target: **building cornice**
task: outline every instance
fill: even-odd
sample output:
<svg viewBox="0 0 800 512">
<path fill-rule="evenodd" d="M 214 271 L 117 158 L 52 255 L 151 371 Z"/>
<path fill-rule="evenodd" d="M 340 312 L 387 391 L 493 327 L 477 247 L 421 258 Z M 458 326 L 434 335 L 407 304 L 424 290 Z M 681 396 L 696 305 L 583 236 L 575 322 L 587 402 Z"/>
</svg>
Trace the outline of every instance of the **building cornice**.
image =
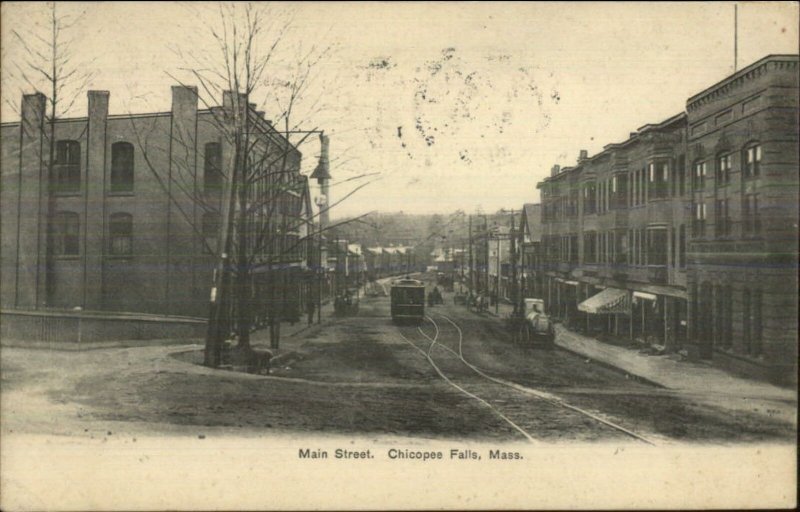
<svg viewBox="0 0 800 512">
<path fill-rule="evenodd" d="M 686 108 L 688 112 L 695 111 L 703 106 L 729 94 L 733 90 L 772 71 L 779 70 L 797 70 L 800 62 L 800 55 L 769 55 L 734 74 L 688 99 Z"/>
</svg>

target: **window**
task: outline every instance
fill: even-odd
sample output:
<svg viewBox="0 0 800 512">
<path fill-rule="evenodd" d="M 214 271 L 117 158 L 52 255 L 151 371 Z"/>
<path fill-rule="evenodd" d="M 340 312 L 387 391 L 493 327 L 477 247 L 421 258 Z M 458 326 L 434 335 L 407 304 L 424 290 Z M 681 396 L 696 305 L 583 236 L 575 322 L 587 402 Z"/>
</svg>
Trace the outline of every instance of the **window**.
<svg viewBox="0 0 800 512">
<path fill-rule="evenodd" d="M 707 171 L 707 167 L 706 162 L 698 162 L 694 164 L 693 185 L 693 190 L 700 190 L 704 189 L 705 183 L 705 179 Z"/>
<path fill-rule="evenodd" d="M 762 151 L 760 145 L 754 145 L 745 149 L 744 154 L 744 178 L 750 178 L 760 176 L 760 168 Z"/>
<path fill-rule="evenodd" d="M 648 229 L 647 232 L 648 237 L 647 244 L 647 264 L 657 266 L 666 266 L 667 262 L 667 232 L 666 228 L 658 228 L 656 229 Z"/>
<path fill-rule="evenodd" d="M 572 217 L 577 216 L 578 210 L 578 198 L 579 194 L 578 190 L 572 190 L 569 195 L 568 202 L 568 210 L 567 216 Z"/>
<path fill-rule="evenodd" d="M 584 234 L 584 263 L 595 263 L 597 258 L 597 234 L 593 232 Z"/>
<path fill-rule="evenodd" d="M 81 155 L 81 151 L 79 142 L 72 140 L 61 140 L 56 142 L 55 153 L 55 159 L 53 165 L 53 174 L 51 177 L 51 183 L 52 191 L 56 193 L 74 193 L 80 191 L 81 179 L 80 161 Z"/>
<path fill-rule="evenodd" d="M 204 254 L 217 254 L 219 250 L 218 246 L 219 232 L 221 224 L 221 220 L 220 215 L 214 212 L 206 212 L 202 218 L 202 232 L 204 243 L 202 250 Z"/>
<path fill-rule="evenodd" d="M 716 201 L 715 215 L 716 233 L 717 236 L 726 236 L 730 234 L 731 222 L 729 217 L 728 204 L 728 199 L 720 199 Z"/>
<path fill-rule="evenodd" d="M 685 163 L 685 156 L 681 154 L 678 158 L 678 166 L 675 174 L 678 178 L 678 194 L 682 196 L 686 193 L 685 185 L 686 179 L 685 172 L 686 174 Z"/>
<path fill-rule="evenodd" d="M 623 230 L 619 232 L 615 233 L 615 249 L 614 247 L 615 258 L 614 263 L 617 265 L 623 265 L 626 263 L 628 256 L 627 239 Z"/>
<path fill-rule="evenodd" d="M 579 263 L 578 248 L 578 235 L 569 235 L 569 262 L 575 264 Z"/>
<path fill-rule="evenodd" d="M 57 212 L 52 225 L 53 237 L 53 254 L 57 256 L 75 256 L 79 255 L 79 237 L 80 223 L 78 214 L 73 212 Z"/>
<path fill-rule="evenodd" d="M 596 213 L 596 186 L 595 182 L 590 182 L 585 185 L 583 192 L 583 205 L 584 215 L 592 214 Z"/>
<path fill-rule="evenodd" d="M 111 215 L 109 224 L 110 242 L 110 254 L 117 256 L 132 255 L 133 221 L 132 215 L 125 213 L 116 213 Z"/>
<path fill-rule="evenodd" d="M 722 155 L 717 158 L 717 163 L 716 186 L 722 186 L 728 184 L 730 181 L 730 175 L 732 164 L 732 157 L 731 153 L 726 155 Z"/>
<path fill-rule="evenodd" d="M 111 185 L 110 183 L 111 192 L 129 192 L 133 191 L 134 185 L 134 149 L 132 144 L 125 142 L 117 142 L 112 145 L 111 174 Z"/>
<path fill-rule="evenodd" d="M 699 237 L 705 236 L 706 207 L 705 203 L 694 203 L 693 207 L 694 211 L 693 222 L 693 232 L 694 236 Z"/>
<path fill-rule="evenodd" d="M 223 184 L 221 147 L 219 143 L 212 142 L 205 145 L 204 154 L 204 192 L 216 195 L 221 194 Z"/>
<path fill-rule="evenodd" d="M 619 209 L 623 209 L 627 207 L 627 198 L 628 194 L 627 187 L 628 178 L 626 174 L 619 174 L 613 177 L 613 187 L 615 194 L 613 207 Z"/>
<path fill-rule="evenodd" d="M 648 195 L 650 200 L 657 199 L 661 199 L 667 197 L 668 193 L 669 177 L 669 164 L 666 162 L 655 162 L 648 165 Z"/>
<path fill-rule="evenodd" d="M 685 268 L 686 264 L 686 232 L 685 225 L 681 224 L 679 228 L 679 268 Z"/>
<path fill-rule="evenodd" d="M 746 194 L 743 198 L 743 230 L 745 234 L 752 235 L 760 233 L 761 227 L 759 213 L 758 194 Z"/>
</svg>

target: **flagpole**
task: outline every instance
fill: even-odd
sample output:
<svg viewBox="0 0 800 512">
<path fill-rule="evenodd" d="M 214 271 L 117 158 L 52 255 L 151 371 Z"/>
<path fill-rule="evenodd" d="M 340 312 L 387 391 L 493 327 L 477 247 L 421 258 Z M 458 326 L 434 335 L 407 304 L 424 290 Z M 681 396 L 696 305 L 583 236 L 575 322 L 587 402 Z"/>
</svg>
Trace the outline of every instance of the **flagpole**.
<svg viewBox="0 0 800 512">
<path fill-rule="evenodd" d="M 734 7 L 734 72 L 738 71 L 738 4 L 735 4 Z"/>
</svg>

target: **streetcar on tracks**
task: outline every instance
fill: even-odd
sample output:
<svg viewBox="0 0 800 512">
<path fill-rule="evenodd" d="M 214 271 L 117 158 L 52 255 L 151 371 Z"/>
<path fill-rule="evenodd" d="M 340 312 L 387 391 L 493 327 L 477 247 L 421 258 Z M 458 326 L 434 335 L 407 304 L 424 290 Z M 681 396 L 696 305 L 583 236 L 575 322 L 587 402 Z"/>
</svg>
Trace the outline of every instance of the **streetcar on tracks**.
<svg viewBox="0 0 800 512">
<path fill-rule="evenodd" d="M 419 324 L 423 322 L 425 311 L 425 286 L 423 282 L 418 280 L 405 278 L 397 280 L 392 283 L 390 294 L 391 300 L 391 314 L 393 322 L 398 323 L 404 323 Z"/>
</svg>

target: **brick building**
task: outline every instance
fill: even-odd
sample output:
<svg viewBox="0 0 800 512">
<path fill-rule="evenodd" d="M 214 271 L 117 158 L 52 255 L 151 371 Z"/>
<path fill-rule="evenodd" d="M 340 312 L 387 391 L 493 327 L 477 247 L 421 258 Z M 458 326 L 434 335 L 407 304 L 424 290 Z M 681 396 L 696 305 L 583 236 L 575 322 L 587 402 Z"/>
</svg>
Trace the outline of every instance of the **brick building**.
<svg viewBox="0 0 800 512">
<path fill-rule="evenodd" d="M 797 357 L 798 159 L 798 56 L 768 56 L 687 100 L 687 110 L 659 123 L 642 126 L 624 142 L 607 145 L 601 153 L 590 157 L 582 151 L 576 166 L 561 169 L 554 165 L 551 176 L 541 182 L 543 268 L 547 301 L 552 313 L 574 328 L 602 335 L 626 336 L 680 351 L 755 375 L 779 380 L 794 377 Z"/>
<path fill-rule="evenodd" d="M 538 297 L 543 296 L 544 282 L 541 259 L 541 240 L 542 236 L 541 217 L 541 204 L 529 204 L 524 205 L 520 214 L 520 228 L 518 237 L 519 243 L 518 274 L 521 285 L 521 292 L 523 297 Z"/>
<path fill-rule="evenodd" d="M 171 111 L 132 115 L 109 115 L 109 92 L 89 90 L 87 117 L 58 119 L 52 125 L 45 117 L 46 97 L 40 93 L 22 96 L 21 121 L 2 124 L 2 307 L 8 309 L 75 308 L 173 315 L 206 316 L 213 267 L 219 251 L 220 215 L 225 176 L 229 176 L 232 164 L 230 138 L 223 134 L 224 119 L 230 114 L 235 97 L 225 92 L 222 106 L 200 109 L 195 87 L 173 86 Z M 254 260 L 256 289 L 263 290 L 269 278 L 283 283 L 281 301 L 294 304 L 308 296 L 306 280 L 301 278 L 311 257 L 308 242 L 311 213 L 307 179 L 299 173 L 301 154 L 251 104 L 246 107 L 259 155 L 278 154 L 285 172 L 267 174 L 250 188 L 248 201 L 260 201 L 272 191 L 278 208 L 268 215 L 266 209 L 253 212 L 250 226 L 257 229 L 270 223 L 271 237 Z M 48 176 L 51 128 L 54 135 L 52 176 Z M 293 186 L 275 187 L 273 179 Z M 269 273 L 269 269 L 280 269 L 281 274 Z"/>
</svg>

